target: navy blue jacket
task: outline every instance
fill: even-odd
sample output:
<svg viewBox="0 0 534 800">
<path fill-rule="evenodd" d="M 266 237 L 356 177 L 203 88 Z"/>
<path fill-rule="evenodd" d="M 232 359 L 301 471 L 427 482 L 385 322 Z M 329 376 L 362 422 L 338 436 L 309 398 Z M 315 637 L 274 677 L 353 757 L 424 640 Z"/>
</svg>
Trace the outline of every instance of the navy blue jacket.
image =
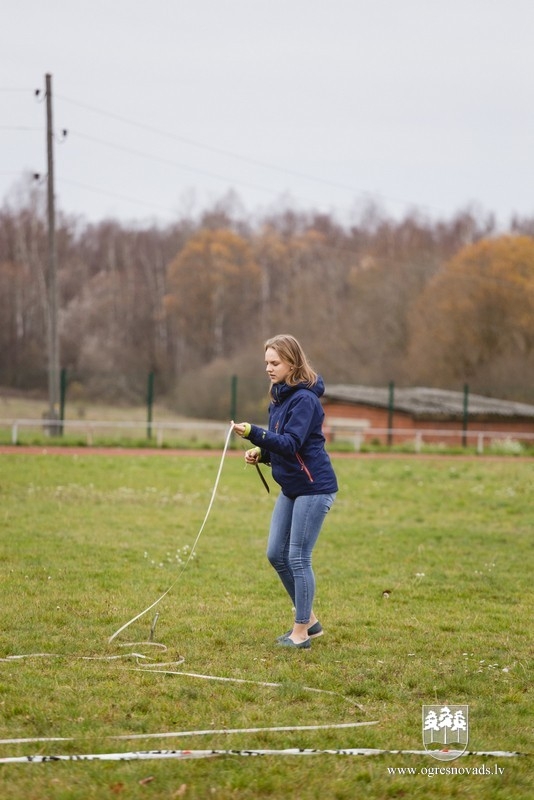
<svg viewBox="0 0 534 800">
<path fill-rule="evenodd" d="M 269 426 L 268 430 L 252 424 L 248 439 L 255 445 L 262 449 L 261 461 L 271 463 L 273 478 L 281 487 L 283 494 L 291 498 L 302 495 L 335 493 L 338 489 L 337 480 L 328 455 L 325 450 L 325 441 L 322 431 L 324 412 L 319 399 L 324 392 L 324 382 L 319 376 L 315 385 L 309 387 L 304 382 L 294 387 L 284 383 L 272 385 L 272 401 L 269 407 Z"/>
</svg>

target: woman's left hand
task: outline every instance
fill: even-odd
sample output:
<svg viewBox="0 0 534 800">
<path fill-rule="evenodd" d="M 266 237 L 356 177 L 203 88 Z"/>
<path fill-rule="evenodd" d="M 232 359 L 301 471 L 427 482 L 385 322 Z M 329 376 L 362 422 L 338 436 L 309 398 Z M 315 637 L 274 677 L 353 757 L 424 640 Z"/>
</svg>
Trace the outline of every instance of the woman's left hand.
<svg viewBox="0 0 534 800">
<path fill-rule="evenodd" d="M 250 432 L 251 427 L 249 423 L 244 422 L 240 423 L 233 423 L 233 431 L 238 435 L 242 437 L 247 437 Z"/>
<path fill-rule="evenodd" d="M 250 449 L 245 452 L 245 460 L 246 464 L 258 464 L 261 455 L 261 451 L 260 447 L 255 447 Z"/>
</svg>

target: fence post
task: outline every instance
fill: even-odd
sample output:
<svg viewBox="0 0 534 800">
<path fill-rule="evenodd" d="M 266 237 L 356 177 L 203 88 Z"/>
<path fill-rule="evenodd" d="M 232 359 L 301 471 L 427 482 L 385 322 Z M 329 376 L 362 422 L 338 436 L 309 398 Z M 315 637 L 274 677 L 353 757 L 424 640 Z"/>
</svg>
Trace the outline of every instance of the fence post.
<svg viewBox="0 0 534 800">
<path fill-rule="evenodd" d="M 150 439 L 152 438 L 152 409 L 153 405 L 154 383 L 154 373 L 155 372 L 151 371 L 148 376 L 147 397 L 147 438 Z"/>
<path fill-rule="evenodd" d="M 238 378 L 236 374 L 231 377 L 231 392 L 230 415 L 230 419 L 235 421 L 237 413 L 237 386 Z"/>
<path fill-rule="evenodd" d="M 465 448 L 467 445 L 467 439 L 468 417 L 468 404 L 469 386 L 465 382 L 463 392 L 463 421 L 462 446 Z"/>
<path fill-rule="evenodd" d="M 66 400 L 67 378 L 67 373 L 66 368 L 62 368 L 60 374 L 60 421 L 59 432 L 62 436 L 64 432 L 65 408 Z"/>
<path fill-rule="evenodd" d="M 393 442 L 393 422 L 394 400 L 394 382 L 390 380 L 389 384 L 388 401 L 388 437 L 387 435 L 388 446 L 391 446 Z"/>
</svg>

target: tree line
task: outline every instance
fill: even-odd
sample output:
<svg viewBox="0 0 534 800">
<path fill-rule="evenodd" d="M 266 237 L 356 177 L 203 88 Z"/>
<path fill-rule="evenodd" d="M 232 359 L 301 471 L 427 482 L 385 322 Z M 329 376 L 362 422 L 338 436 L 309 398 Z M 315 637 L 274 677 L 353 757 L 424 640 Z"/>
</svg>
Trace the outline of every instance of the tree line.
<svg viewBox="0 0 534 800">
<path fill-rule="evenodd" d="M 373 205 L 366 206 L 351 225 L 342 225 L 329 215 L 287 210 L 250 220 L 228 196 L 195 218 L 184 216 L 168 226 L 123 224 L 111 219 L 92 224 L 61 214 L 56 228 L 61 366 L 67 370 L 70 391 L 80 397 L 125 403 L 143 401 L 148 373 L 155 374 L 156 397 L 167 399 L 179 412 L 217 418 L 227 416 L 230 376 L 239 376 L 239 409 L 251 415 L 265 405 L 266 382 L 263 370 L 263 340 L 280 331 L 297 335 L 327 383 L 421 385 L 461 390 L 465 382 L 477 393 L 534 403 L 534 219 L 513 219 L 506 231 L 498 230 L 493 217 L 464 209 L 448 220 L 430 220 L 413 211 L 395 220 Z M 28 186 L 21 201 L 5 201 L 0 211 L 0 386 L 17 389 L 47 390 L 47 222 L 42 189 Z"/>
</svg>

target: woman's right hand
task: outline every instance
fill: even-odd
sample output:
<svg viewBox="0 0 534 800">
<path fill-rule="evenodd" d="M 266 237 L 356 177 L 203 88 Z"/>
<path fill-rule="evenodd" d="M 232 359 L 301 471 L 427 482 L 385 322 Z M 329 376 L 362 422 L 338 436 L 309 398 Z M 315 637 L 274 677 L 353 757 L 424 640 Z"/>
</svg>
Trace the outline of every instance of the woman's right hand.
<svg viewBox="0 0 534 800">
<path fill-rule="evenodd" d="M 232 422 L 233 428 L 234 433 L 235 433 L 241 437 L 246 438 L 249 436 L 251 429 L 251 424 L 247 422 L 238 423 Z"/>
</svg>

